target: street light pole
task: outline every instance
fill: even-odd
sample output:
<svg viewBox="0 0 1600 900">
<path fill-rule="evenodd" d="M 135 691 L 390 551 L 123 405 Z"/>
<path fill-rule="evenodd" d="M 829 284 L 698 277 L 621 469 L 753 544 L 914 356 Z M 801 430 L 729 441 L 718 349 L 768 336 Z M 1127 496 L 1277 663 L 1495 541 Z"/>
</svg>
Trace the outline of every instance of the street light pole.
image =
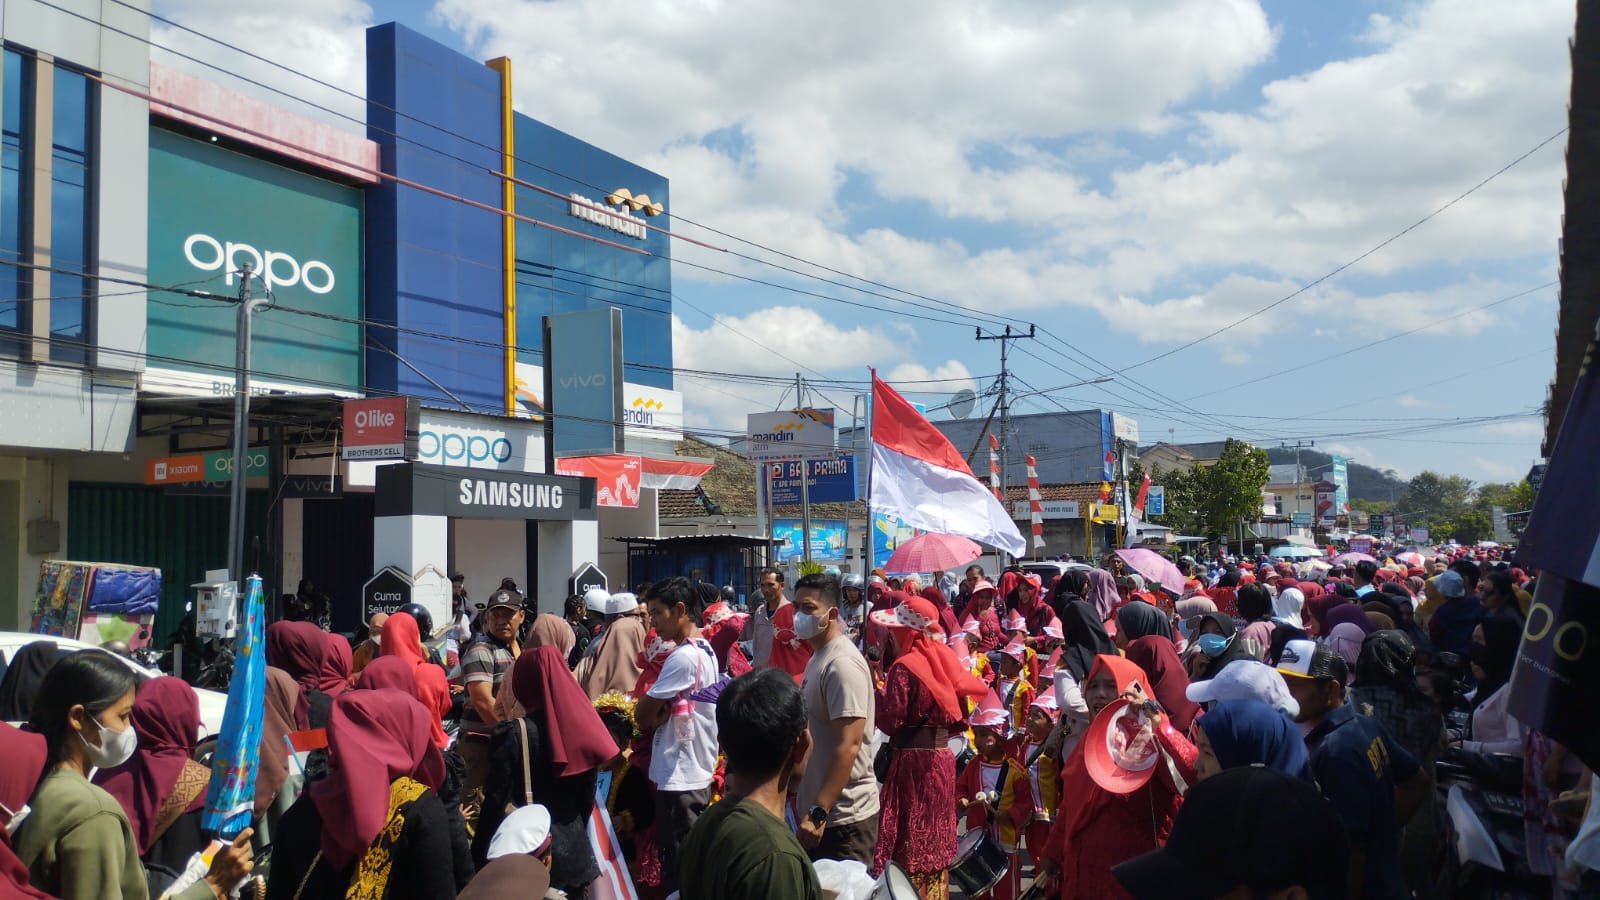
<svg viewBox="0 0 1600 900">
<path fill-rule="evenodd" d="M 230 486 L 230 512 L 227 565 L 230 571 L 230 580 L 241 586 L 244 580 L 243 537 L 245 526 L 250 390 L 251 344 L 251 314 L 271 304 L 271 297 L 253 298 L 250 291 L 251 264 L 245 263 L 240 273 L 239 304 L 237 312 L 235 386 L 232 458 L 232 480 Z"/>
</svg>

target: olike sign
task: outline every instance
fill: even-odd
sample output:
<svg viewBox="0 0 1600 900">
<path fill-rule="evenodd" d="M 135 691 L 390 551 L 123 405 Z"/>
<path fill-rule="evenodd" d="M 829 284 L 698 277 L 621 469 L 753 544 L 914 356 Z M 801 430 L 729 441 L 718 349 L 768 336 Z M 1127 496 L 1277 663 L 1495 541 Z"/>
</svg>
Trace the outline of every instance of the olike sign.
<svg viewBox="0 0 1600 900">
<path fill-rule="evenodd" d="M 747 416 L 747 456 L 753 459 L 767 461 L 783 459 L 814 459 L 833 456 L 834 450 L 834 409 L 802 409 L 784 412 L 753 413 Z"/>
<path fill-rule="evenodd" d="M 1151 516 L 1164 515 L 1164 485 L 1151 485 L 1148 491 L 1146 507 L 1146 513 Z"/>
<path fill-rule="evenodd" d="M 343 404 L 343 438 L 341 457 L 347 460 L 405 459 L 408 450 L 415 451 L 417 405 L 404 397 L 385 398 L 347 401 Z"/>
<path fill-rule="evenodd" d="M 857 499 L 857 486 L 853 456 L 805 461 L 786 460 L 769 463 L 769 500 L 772 505 L 785 506 L 800 505 L 801 499 L 801 472 L 809 470 L 808 499 L 814 503 L 850 502 Z"/>
</svg>

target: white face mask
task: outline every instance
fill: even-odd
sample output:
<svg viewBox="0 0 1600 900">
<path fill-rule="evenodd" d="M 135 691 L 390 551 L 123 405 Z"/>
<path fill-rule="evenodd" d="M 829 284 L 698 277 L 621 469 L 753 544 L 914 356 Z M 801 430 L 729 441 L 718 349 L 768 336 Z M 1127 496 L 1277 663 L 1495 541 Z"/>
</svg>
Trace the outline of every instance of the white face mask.
<svg viewBox="0 0 1600 900">
<path fill-rule="evenodd" d="M 77 735 L 84 745 L 91 765 L 101 769 L 113 768 L 127 761 L 133 754 L 137 746 L 137 733 L 131 725 L 125 730 L 115 731 L 96 720 L 100 736 L 98 745 L 88 742 L 81 730 Z"/>
<path fill-rule="evenodd" d="M 820 617 L 813 614 L 797 611 L 794 615 L 794 631 L 799 638 L 808 640 L 817 636 L 825 631 L 829 620 L 825 617 Z"/>
</svg>

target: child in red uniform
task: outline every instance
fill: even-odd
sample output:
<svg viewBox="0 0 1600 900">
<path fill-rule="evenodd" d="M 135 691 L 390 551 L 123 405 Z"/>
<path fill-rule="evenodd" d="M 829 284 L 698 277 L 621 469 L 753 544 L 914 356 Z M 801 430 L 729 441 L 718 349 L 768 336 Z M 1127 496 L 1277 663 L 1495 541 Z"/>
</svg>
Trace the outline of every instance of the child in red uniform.
<svg viewBox="0 0 1600 900">
<path fill-rule="evenodd" d="M 1017 760 L 1006 752 L 1006 738 L 1009 716 L 992 692 L 970 716 L 977 758 L 968 764 L 957 781 L 958 808 L 966 814 L 967 829 L 985 828 L 1010 859 L 1008 872 L 987 896 L 1000 900 L 1014 900 L 1020 894 L 1021 862 L 1018 846 L 1033 812 L 1033 797 L 1027 772 Z"/>
<path fill-rule="evenodd" d="M 999 664 L 1000 672 L 994 688 L 1010 722 L 1016 724 L 1020 730 L 1036 692 L 1034 685 L 1025 675 L 1026 656 L 1031 653 L 1021 641 L 1013 641 L 1002 648 Z"/>
<path fill-rule="evenodd" d="M 1053 819 L 1058 808 L 1060 796 L 1059 774 L 1060 764 L 1055 755 L 1047 752 L 1039 752 L 1055 725 L 1059 712 L 1054 692 L 1048 691 L 1036 697 L 1029 709 L 1019 746 L 1018 756 L 1026 768 L 1032 795 L 1033 815 L 1025 829 L 1025 843 L 1030 858 L 1037 873 Z"/>
</svg>

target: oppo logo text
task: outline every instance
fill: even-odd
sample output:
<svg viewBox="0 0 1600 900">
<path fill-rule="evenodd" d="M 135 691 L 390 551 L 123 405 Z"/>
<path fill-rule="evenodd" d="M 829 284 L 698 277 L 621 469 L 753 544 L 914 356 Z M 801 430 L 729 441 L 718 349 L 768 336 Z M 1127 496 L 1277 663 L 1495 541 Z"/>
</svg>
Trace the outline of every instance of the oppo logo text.
<svg viewBox="0 0 1600 900">
<path fill-rule="evenodd" d="M 184 256 L 190 264 L 201 271 L 225 271 L 225 285 L 234 285 L 234 274 L 248 262 L 261 279 L 267 291 L 280 287 L 302 286 L 313 294 L 326 295 L 335 287 L 335 275 L 326 263 L 316 260 L 301 263 L 288 254 L 272 250 L 262 251 L 248 244 L 230 241 L 222 242 L 209 235 L 198 233 L 189 235 L 184 244 Z"/>
</svg>

